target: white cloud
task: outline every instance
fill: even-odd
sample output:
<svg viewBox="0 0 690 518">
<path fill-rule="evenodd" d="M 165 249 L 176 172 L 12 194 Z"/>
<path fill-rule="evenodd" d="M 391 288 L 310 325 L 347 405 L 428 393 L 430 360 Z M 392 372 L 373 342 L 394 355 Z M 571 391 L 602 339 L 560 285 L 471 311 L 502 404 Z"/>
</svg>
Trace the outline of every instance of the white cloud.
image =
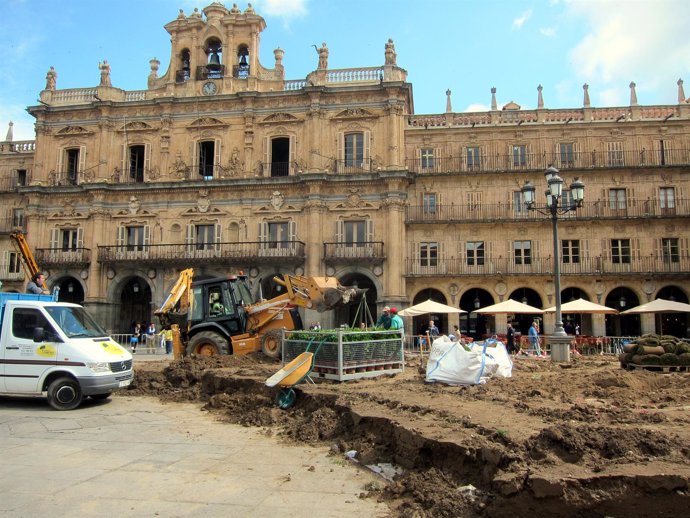
<svg viewBox="0 0 690 518">
<path fill-rule="evenodd" d="M 593 97 L 592 102 L 595 107 L 596 105 L 603 106 L 625 106 L 629 104 L 629 95 L 627 99 L 622 88 L 609 88 L 605 89 L 600 92 L 593 91 L 590 86 L 590 96 Z M 599 102 L 595 102 L 595 100 L 599 100 Z"/>
<path fill-rule="evenodd" d="M 532 10 L 530 9 L 520 15 L 518 18 L 514 19 L 512 23 L 513 29 L 521 29 L 524 24 L 531 18 L 532 14 Z"/>
<path fill-rule="evenodd" d="M 270 16 L 282 19 L 284 27 L 289 28 L 290 21 L 296 18 L 302 17 L 308 15 L 308 7 L 307 9 L 308 0 L 259 0 L 255 9 L 263 15 Z"/>
<path fill-rule="evenodd" d="M 464 111 L 465 112 L 485 112 L 490 111 L 490 106 L 485 105 L 480 103 L 473 103 L 468 106 Z"/>
<path fill-rule="evenodd" d="M 666 0 L 653 2 L 622 0 L 571 0 L 567 5 L 571 23 L 580 23 L 576 18 L 584 18 L 589 31 L 572 50 L 570 57 L 578 77 L 590 83 L 594 91 L 598 88 L 602 93 L 600 99 L 609 99 L 627 103 L 626 95 L 614 94 L 613 89 L 624 92 L 631 79 L 638 83 L 638 93 L 658 89 L 667 103 L 674 101 L 675 81 L 690 70 L 690 39 L 686 23 L 690 16 L 690 3 L 685 0 Z M 659 102 L 660 98 L 645 101 L 641 96 L 640 103 Z"/>
<path fill-rule="evenodd" d="M 557 32 L 557 28 L 555 27 L 547 27 L 545 28 L 540 28 L 539 31 L 543 36 L 548 37 L 555 37 Z"/>
</svg>

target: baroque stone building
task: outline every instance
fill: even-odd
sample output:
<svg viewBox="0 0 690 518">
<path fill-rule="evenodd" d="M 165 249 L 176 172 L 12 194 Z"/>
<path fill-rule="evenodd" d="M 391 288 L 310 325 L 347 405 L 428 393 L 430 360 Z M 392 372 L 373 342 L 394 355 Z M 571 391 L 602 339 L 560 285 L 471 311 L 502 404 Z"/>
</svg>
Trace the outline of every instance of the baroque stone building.
<svg viewBox="0 0 690 518">
<path fill-rule="evenodd" d="M 266 68 L 257 59 L 264 20 L 250 7 L 243 11 L 214 3 L 188 16 L 183 13 L 164 27 L 171 35 L 170 67 L 159 77 L 160 61 L 152 58 L 147 90 L 128 92 L 111 85 L 109 63 L 100 63 L 101 81 L 98 87 L 60 90 L 51 68 L 38 105 L 27 108 L 36 120 L 36 141 L 15 142 L 10 131 L 0 148 L 0 196 L 5 213 L 0 225 L 1 275 L 4 290 L 23 290 L 25 279 L 9 237 L 11 230 L 24 230 L 40 267 L 49 273 L 49 285 L 60 288 L 60 299 L 85 303 L 112 332 L 127 332 L 132 320 L 149 321 L 183 268 L 194 267 L 196 279 L 243 271 L 253 279 L 257 297 L 277 294 L 272 278 L 277 273 L 336 276 L 342 284 L 366 288 L 370 312 L 376 316 L 383 305 L 404 307 L 430 298 L 469 311 L 459 321 L 465 331 L 476 335 L 505 329 L 505 317 L 481 318 L 471 311 L 511 297 L 541 308 L 554 305 L 552 223 L 545 217 L 524 207 L 519 192 L 527 179 L 539 186 L 544 169 L 553 164 L 569 186 L 576 177 L 586 184 L 584 206 L 563 216 L 559 222 L 563 302 L 580 297 L 621 310 L 661 297 L 687 302 L 690 291 L 687 218 L 690 213 L 687 195 L 690 166 L 690 108 L 679 80 L 677 105 L 639 106 L 632 82 L 628 107 L 592 108 L 585 84 L 581 109 L 545 109 L 540 86 L 536 110 L 523 110 L 513 102 L 498 109 L 494 89 L 489 112 L 453 113 L 449 93 L 446 114 L 415 115 L 411 87 L 390 40 L 382 46 L 382 65 L 351 69 L 329 69 L 327 43 L 316 49 L 315 70 L 302 80 L 285 80 L 282 49 L 275 49 L 273 68 Z M 654 316 L 594 316 L 582 320 L 584 334 L 636 334 L 656 329 Z M 327 327 L 352 322 L 358 307 L 304 316 Z M 664 317 L 664 330 L 685 336 L 687 321 L 685 316 Z M 439 314 L 444 332 L 456 321 Z M 553 316 L 545 316 L 545 332 L 553 327 Z M 406 324 L 415 332 L 418 322 Z"/>
</svg>

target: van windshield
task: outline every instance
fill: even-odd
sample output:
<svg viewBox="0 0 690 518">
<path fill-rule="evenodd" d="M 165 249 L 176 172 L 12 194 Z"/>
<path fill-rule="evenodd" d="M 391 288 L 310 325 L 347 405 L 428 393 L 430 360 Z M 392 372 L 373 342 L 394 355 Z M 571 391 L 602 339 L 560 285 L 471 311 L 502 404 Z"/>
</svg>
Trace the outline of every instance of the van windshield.
<svg viewBox="0 0 690 518">
<path fill-rule="evenodd" d="M 80 307 L 60 306 L 49 306 L 45 308 L 48 313 L 62 330 L 67 337 L 72 338 L 86 338 L 105 337 L 109 335 L 100 327 L 86 310 Z"/>
</svg>

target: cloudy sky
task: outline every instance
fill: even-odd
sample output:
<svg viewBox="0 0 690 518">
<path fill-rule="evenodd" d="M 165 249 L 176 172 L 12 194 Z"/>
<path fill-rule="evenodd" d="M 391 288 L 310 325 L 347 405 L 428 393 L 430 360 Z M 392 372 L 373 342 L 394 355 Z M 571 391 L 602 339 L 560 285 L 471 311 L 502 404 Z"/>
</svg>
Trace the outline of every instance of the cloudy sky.
<svg viewBox="0 0 690 518">
<path fill-rule="evenodd" d="M 273 48 L 282 47 L 287 79 L 302 79 L 318 65 L 314 46 L 326 42 L 330 50 L 329 69 L 383 65 L 385 41 L 391 37 L 395 43 L 399 66 L 405 68 L 413 88 L 416 114 L 445 112 L 447 88 L 452 91 L 452 107 L 455 112 L 489 110 L 492 86 L 497 88 L 498 107 L 512 100 L 526 109 L 536 108 L 538 84 L 542 84 L 546 108 L 582 107 L 582 85 L 588 82 L 592 106 L 623 106 L 629 104 L 631 80 L 635 82 L 640 105 L 676 104 L 678 78 L 690 81 L 690 0 L 681 0 L 311 0 L 257 0 L 251 3 L 268 25 L 261 37 L 260 61 L 268 69 L 274 66 Z M 162 26 L 176 18 L 181 8 L 188 16 L 196 6 L 200 11 L 212 1 L 164 0 L 3 0 L 0 35 L 3 58 L 0 62 L 0 139 L 4 140 L 10 120 L 14 122 L 14 140 L 34 139 L 33 120 L 24 109 L 36 103 L 50 65 L 58 72 L 57 89 L 95 87 L 99 81 L 98 63 L 106 58 L 111 65 L 112 86 L 126 90 L 145 90 L 151 57 L 161 60 L 160 75 L 167 70 L 170 60 L 169 36 Z M 238 2 L 239 9 L 246 10 L 247 2 Z"/>
</svg>

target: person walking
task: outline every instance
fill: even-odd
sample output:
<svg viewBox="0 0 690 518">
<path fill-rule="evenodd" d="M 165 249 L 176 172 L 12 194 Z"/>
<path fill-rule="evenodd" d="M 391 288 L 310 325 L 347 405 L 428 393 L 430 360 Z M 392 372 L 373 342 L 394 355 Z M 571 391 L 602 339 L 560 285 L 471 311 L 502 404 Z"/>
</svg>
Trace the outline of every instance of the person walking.
<svg viewBox="0 0 690 518">
<path fill-rule="evenodd" d="M 536 321 L 534 321 L 531 326 L 529 330 L 528 334 L 530 345 L 528 352 L 537 356 L 542 356 L 540 346 L 540 342 L 538 330 Z"/>
<path fill-rule="evenodd" d="M 130 339 L 130 343 L 132 351 L 132 354 L 136 354 L 136 348 L 140 341 L 142 332 L 140 323 L 136 322 L 132 329 L 132 333 Z"/>
<path fill-rule="evenodd" d="M 165 354 L 171 354 L 173 350 L 173 334 L 172 329 L 168 328 L 161 331 L 160 334 L 164 340 L 165 348 Z"/>
<path fill-rule="evenodd" d="M 511 323 L 508 323 L 507 326 L 506 340 L 507 344 L 506 343 L 507 349 L 509 354 L 514 354 L 517 350 L 514 339 L 515 331 Z"/>
</svg>

